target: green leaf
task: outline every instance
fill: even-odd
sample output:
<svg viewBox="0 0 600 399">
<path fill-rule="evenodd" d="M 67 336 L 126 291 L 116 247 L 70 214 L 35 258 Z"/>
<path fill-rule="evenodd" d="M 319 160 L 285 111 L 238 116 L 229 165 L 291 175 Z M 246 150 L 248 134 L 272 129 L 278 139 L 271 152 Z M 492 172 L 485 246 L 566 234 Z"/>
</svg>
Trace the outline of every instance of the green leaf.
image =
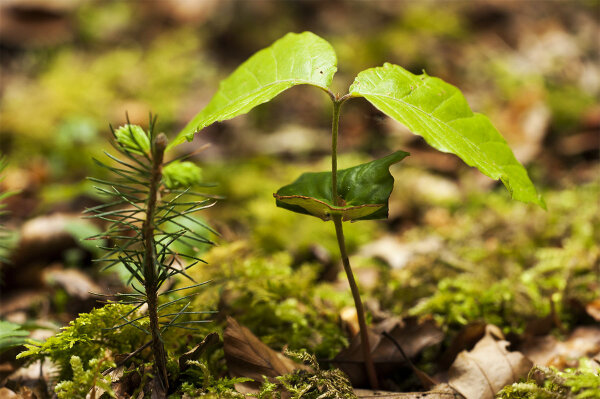
<svg viewBox="0 0 600 399">
<path fill-rule="evenodd" d="M 26 342 L 26 338 L 29 334 L 29 332 L 21 329 L 20 325 L 5 321 L 0 321 L 0 353 L 1 353 L 11 348 L 22 345 Z"/>
<path fill-rule="evenodd" d="M 350 88 L 350 95 L 364 97 L 382 112 L 402 123 L 414 133 L 422 136 L 430 145 L 439 150 L 457 155 L 470 166 L 476 167 L 484 174 L 494 179 L 501 179 L 514 199 L 537 204 L 545 209 L 545 203 L 534 187 L 524 167 L 519 163 L 503 138 L 486 116 L 472 112 L 460 90 L 438 78 L 432 77 L 425 74 L 415 75 L 396 65 L 387 63 L 380 67 L 368 69 L 359 74 Z"/>
<path fill-rule="evenodd" d="M 280 93 L 293 86 L 303 84 L 313 85 L 327 91 L 336 70 L 337 60 L 334 50 L 328 42 L 311 32 L 304 32 L 299 34 L 289 33 L 266 48 L 257 52 L 241 65 L 228 77 L 221 82 L 218 90 L 207 106 L 191 120 L 172 142 L 169 147 L 177 145 L 186 139 L 191 140 L 194 133 L 215 122 L 227 120 L 248 112 L 253 108 L 261 104 L 269 101 Z"/>
<path fill-rule="evenodd" d="M 331 186 L 332 188 L 331 172 L 304 173 L 292 184 L 282 187 L 274 194 L 277 206 L 299 213 L 312 215 L 325 220 L 330 220 L 332 215 L 337 214 L 342 215 L 342 221 L 352 220 L 385 219 L 388 214 L 388 200 L 393 188 L 394 180 L 388 169 L 393 164 L 399 162 L 409 154 L 402 151 L 398 151 L 383 158 L 350 168 L 337 171 L 337 190 L 343 206 L 335 206 L 332 197 Z"/>
</svg>

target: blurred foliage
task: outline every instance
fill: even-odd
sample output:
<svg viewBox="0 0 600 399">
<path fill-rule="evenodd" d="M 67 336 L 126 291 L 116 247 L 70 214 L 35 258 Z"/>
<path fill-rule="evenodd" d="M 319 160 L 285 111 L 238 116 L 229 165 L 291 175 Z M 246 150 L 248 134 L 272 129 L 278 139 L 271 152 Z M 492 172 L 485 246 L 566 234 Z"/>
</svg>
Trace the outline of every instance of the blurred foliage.
<svg viewBox="0 0 600 399">
<path fill-rule="evenodd" d="M 461 207 L 437 212 L 442 221 L 429 217 L 430 225 L 412 228 L 403 235 L 407 242 L 415 242 L 432 236 L 439 240 L 442 248 L 413 258 L 402 270 L 386 269 L 374 293 L 388 309 L 395 313 L 406 311 L 418 315 L 433 315 L 445 327 L 457 328 L 473 321 L 483 321 L 503 327 L 506 332 L 522 333 L 528 322 L 549 314 L 553 306 L 561 321 L 569 325 L 575 322 L 571 301 L 585 304 L 596 298 L 600 281 L 599 269 L 600 249 L 596 240 L 600 233 L 600 219 L 597 200 L 600 194 L 600 185 L 592 184 L 567 190 L 546 193 L 549 211 L 545 212 L 510 201 L 500 193 L 472 195 Z"/>
<path fill-rule="evenodd" d="M 361 247 L 387 232 L 404 243 L 427 242 L 432 238 L 441 244 L 413 255 L 400 270 L 354 255 L 356 265 L 379 269 L 378 283 L 372 288 L 363 282 L 367 296 L 377 299 L 386 314 L 433 315 L 451 334 L 466 323 L 478 320 L 498 324 L 507 332 L 523 332 L 529 322 L 556 312 L 565 329 L 582 320 L 571 303 L 584 304 L 597 297 L 599 286 L 600 186 L 596 183 L 573 187 L 568 182 L 581 180 L 577 161 L 588 158 L 597 166 L 597 155 L 564 156 L 556 152 L 560 138 L 597 126 L 599 85 L 596 1 L 535 3 L 457 2 L 440 6 L 434 2 L 221 2 L 204 22 L 181 21 L 165 15 L 152 16 L 151 4 L 117 1 L 88 1 L 73 10 L 74 40 L 54 46 L 18 49 L 3 60 L 0 111 L 0 150 L 11 160 L 6 175 L 37 195 L 44 211 L 51 204 L 68 202 L 83 193 L 93 198 L 90 182 L 79 183 L 85 175 L 97 175 L 90 158 L 101 156 L 109 126 L 124 123 L 127 110 L 132 123 L 144 123 L 149 111 L 159 115 L 161 126 L 174 133 L 216 88 L 217 78 L 228 74 L 234 65 L 289 31 L 312 30 L 333 43 L 341 67 L 333 86 L 344 93 L 358 71 L 390 60 L 418 74 L 422 68 L 463 88 L 472 107 L 488 113 L 508 139 L 524 133 L 503 119 L 522 121 L 520 112 L 538 102 L 550 112 L 549 125 L 543 127 L 538 157 L 532 158 L 530 170 L 539 176 L 533 180 L 556 188 L 545 193 L 548 213 L 509 200 L 506 192 L 487 192 L 463 169 L 433 173 L 405 165 L 393 169 L 396 183 L 390 206 L 392 218 L 388 223 L 365 222 L 345 225 L 348 250 L 356 255 Z M 308 130 L 321 130 L 329 118 L 328 109 L 316 109 L 320 103 L 298 89 L 284 100 L 260 107 L 254 116 L 212 128 L 205 137 L 217 148 L 204 158 L 203 177 L 220 185 L 210 192 L 227 197 L 209 212 L 207 220 L 223 234 L 222 245 L 206 253 L 208 263 L 191 274 L 199 281 L 214 279 L 214 283 L 201 289 L 194 300 L 195 309 L 217 309 L 234 316 L 273 348 L 307 349 L 321 357 L 332 357 L 348 342 L 339 317 L 340 309 L 353 303 L 349 291 L 318 280 L 324 266 L 316 262 L 315 247 L 327 255 L 318 261 L 335 265 L 339 258 L 333 226 L 276 208 L 272 195 L 283 183 L 295 179 L 301 172 L 327 170 L 330 159 L 315 160 L 318 152 L 301 153 L 314 158 L 301 159 L 291 144 L 280 160 L 260 158 L 239 159 L 239 152 L 258 153 L 264 148 L 244 148 L 257 131 L 277 133 L 278 124 L 293 119 Z M 59 379 L 73 379 L 72 356 L 79 357 L 73 390 L 97 370 L 107 348 L 113 355 L 131 352 L 143 344 L 144 334 L 129 325 L 113 331 L 130 307 L 112 304 L 83 314 L 48 341 L 27 346 L 30 359 L 48 357 L 59 366 Z M 349 147 L 359 142 L 368 150 L 419 145 L 384 121 L 370 108 L 355 108 L 352 102 L 346 111 L 353 122 L 342 126 L 340 144 Z M 578 370 L 545 371 L 545 380 L 529 380 L 505 389 L 506 398 L 556 397 L 571 388 L 571 398 L 586 398 L 597 376 L 582 363 Z M 233 380 L 221 379 L 225 371 L 222 348 L 196 363 L 178 393 L 185 397 L 224 397 Z M 164 337 L 170 354 L 182 353 L 204 333 L 222 330 L 222 319 L 218 316 L 213 324 L 202 324 L 194 334 L 178 330 Z M 340 168 L 370 160 L 373 155 L 349 154 L 340 159 Z M 69 226 L 72 235 L 83 238 L 91 226 Z M 558 181 L 553 166 L 557 160 L 567 179 Z M 208 249 L 181 247 L 175 250 L 191 255 Z M 192 379 L 212 381 L 200 387 Z M 241 145 L 236 134 L 248 137 Z"/>
<path fill-rule="evenodd" d="M 72 178 L 72 172 L 84 166 L 84 172 L 90 168 L 90 155 L 97 156 L 104 145 L 99 132 L 108 132 L 107 120 L 122 121 L 126 111 L 136 121 L 144 121 L 150 111 L 161 116 L 161 125 L 171 126 L 175 121 L 190 88 L 213 75 L 213 66 L 201 53 L 201 41 L 198 35 L 186 28 L 162 32 L 146 49 L 131 45 L 99 52 L 79 50 L 75 48 L 61 48 L 46 61 L 38 74 L 32 77 L 22 77 L 11 80 L 5 89 L 0 114 L 2 120 L 1 135 L 11 139 L 12 156 L 21 161 L 33 155 L 45 155 L 54 178 Z"/>
<path fill-rule="evenodd" d="M 0 264 L 6 264 L 10 262 L 7 256 L 9 255 L 10 249 L 13 245 L 15 238 L 14 234 L 10 230 L 5 227 L 3 219 L 7 217 L 9 213 L 5 208 L 6 208 L 5 200 L 17 192 L 5 191 L 0 191 Z M 0 184 L 4 178 L 4 169 L 6 168 L 7 162 L 4 157 L 0 156 Z M 1 268 L 0 270 L 0 282 L 2 281 Z"/>
</svg>

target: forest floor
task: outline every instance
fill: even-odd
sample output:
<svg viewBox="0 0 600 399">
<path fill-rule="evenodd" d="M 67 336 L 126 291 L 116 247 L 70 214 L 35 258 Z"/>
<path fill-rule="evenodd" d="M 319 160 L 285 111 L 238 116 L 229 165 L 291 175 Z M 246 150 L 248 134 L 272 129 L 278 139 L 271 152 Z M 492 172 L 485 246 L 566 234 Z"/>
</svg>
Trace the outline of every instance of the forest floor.
<svg viewBox="0 0 600 399">
<path fill-rule="evenodd" d="M 223 198 L 196 217 L 219 234 L 205 233 L 219 245 L 179 246 L 178 251 L 200 257 L 205 262 L 188 270 L 195 282 L 211 282 L 193 291 L 175 291 L 171 301 L 193 293 L 190 309 L 212 313 L 185 319 L 199 322 L 197 330 L 171 329 L 164 336 L 172 379 L 171 397 L 281 397 L 474 398 L 592 398 L 600 396 L 600 133 L 599 79 L 597 3 L 537 7 L 534 1 L 521 8 L 500 2 L 427 8 L 410 1 L 405 9 L 386 1 L 374 6 L 343 0 L 338 9 L 302 1 L 295 6 L 269 2 L 197 2 L 203 6 L 180 9 L 176 0 L 163 1 L 142 12 L 132 1 L 69 7 L 59 2 L 2 5 L 1 27 L 0 139 L 7 166 L 0 174 L 0 189 L 14 194 L 2 199 L 3 256 L 0 273 L 0 398 L 143 397 L 152 379 L 151 351 L 145 334 L 129 325 L 117 328 L 130 307 L 109 302 L 119 292 L 131 292 L 129 271 L 121 265 L 103 272 L 97 242 L 84 240 L 107 226 L 81 217 L 84 209 L 104 203 L 85 176 L 99 176 L 91 157 L 106 161 L 108 123 L 123 124 L 126 110 L 134 123 L 146 124 L 148 110 L 158 113 L 161 129 L 175 133 L 213 94 L 218 81 L 248 56 L 288 31 L 314 30 L 330 39 L 340 57 L 337 83 L 341 88 L 360 70 L 390 60 L 420 74 L 421 68 L 462 88 L 473 107 L 490 115 L 546 200 L 548 211 L 513 201 L 502 186 L 460 163 L 456 157 L 431 150 L 423 141 L 364 102 L 349 103 L 340 126 L 341 169 L 401 149 L 412 155 L 390 169 L 395 181 L 388 220 L 346 223 L 345 232 L 350 259 L 365 303 L 380 391 L 371 391 L 363 369 L 356 310 L 343 272 L 333 224 L 276 208 L 273 193 L 303 172 L 329 169 L 329 107 L 309 89 L 297 88 L 251 115 L 210 127 L 181 151 L 193 152 L 205 143 L 211 146 L 192 158 L 202 166 L 203 180 L 217 184 L 208 193 Z M 167 289 L 183 288 L 187 283 L 173 279 Z M 355 35 L 360 26 L 369 34 Z M 222 18 L 223 9 L 235 17 Z M 16 357 L 27 349 L 30 357 Z"/>
</svg>

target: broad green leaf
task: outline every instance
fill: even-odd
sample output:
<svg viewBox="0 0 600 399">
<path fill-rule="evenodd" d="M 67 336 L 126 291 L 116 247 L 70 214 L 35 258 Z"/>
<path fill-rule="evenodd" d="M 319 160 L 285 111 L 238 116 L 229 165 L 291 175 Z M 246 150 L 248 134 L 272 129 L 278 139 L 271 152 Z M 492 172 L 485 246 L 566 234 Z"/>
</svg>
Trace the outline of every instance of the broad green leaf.
<svg viewBox="0 0 600 399">
<path fill-rule="evenodd" d="M 539 205 L 545 209 L 545 203 L 534 187 L 524 167 L 518 162 L 502 136 L 484 115 L 472 112 L 460 90 L 438 78 L 432 77 L 425 74 L 415 75 L 396 65 L 387 63 L 380 67 L 368 69 L 359 74 L 350 88 L 350 95 L 364 97 L 382 112 L 402 123 L 414 133 L 422 136 L 430 145 L 439 150 L 457 155 L 470 166 L 476 167 L 484 174 L 494 179 L 500 179 L 510 192 L 513 198 L 525 202 L 531 202 Z"/>
<path fill-rule="evenodd" d="M 20 325 L 5 321 L 0 321 L 0 353 L 1 353 L 11 348 L 24 344 L 29 333 L 28 331 L 22 330 Z"/>
<path fill-rule="evenodd" d="M 388 214 L 388 200 L 393 188 L 394 180 L 388 169 L 393 164 L 399 162 L 409 154 L 402 151 L 398 151 L 383 158 L 350 168 L 337 171 L 337 190 L 343 206 L 335 206 L 332 197 L 332 188 L 331 172 L 304 173 L 293 183 L 283 187 L 274 194 L 277 206 L 299 213 L 312 215 L 325 220 L 330 220 L 332 215 L 337 214 L 342 215 L 342 220 L 346 221 L 351 220 L 386 219 Z"/>
<path fill-rule="evenodd" d="M 179 144 L 186 138 L 191 141 L 194 133 L 215 122 L 227 120 L 244 113 L 261 104 L 269 101 L 280 93 L 293 86 L 303 84 L 308 84 L 327 90 L 337 69 L 337 60 L 334 50 L 328 42 L 311 32 L 304 32 L 299 34 L 289 33 L 266 48 L 259 51 L 242 64 L 228 77 L 221 82 L 218 90 L 207 106 L 189 122 L 172 143 L 171 146 Z"/>
</svg>

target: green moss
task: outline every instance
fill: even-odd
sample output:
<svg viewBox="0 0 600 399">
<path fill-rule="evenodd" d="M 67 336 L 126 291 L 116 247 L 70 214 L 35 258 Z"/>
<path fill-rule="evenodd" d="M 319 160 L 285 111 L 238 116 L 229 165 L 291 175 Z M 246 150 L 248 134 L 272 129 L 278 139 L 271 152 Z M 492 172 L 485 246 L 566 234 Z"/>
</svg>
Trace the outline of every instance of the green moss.
<svg viewBox="0 0 600 399">
<path fill-rule="evenodd" d="M 471 195 L 465 205 L 453 211 L 452 204 L 446 214 L 447 221 L 433 226 L 424 225 L 404 232 L 403 239 L 408 242 L 418 242 L 433 238 L 441 244 L 433 251 L 414 255 L 404 268 L 399 270 L 382 269 L 383 277 L 373 293 L 381 299 L 383 307 L 397 313 L 408 312 L 418 315 L 432 315 L 446 327 L 456 328 L 472 321 L 483 321 L 501 326 L 507 332 L 521 333 L 529 321 L 549 314 L 553 305 L 560 320 L 567 326 L 577 323 L 577 315 L 572 306 L 573 301 L 585 304 L 594 299 L 598 286 L 596 265 L 600 256 L 600 250 L 594 238 L 600 234 L 600 215 L 597 202 L 600 186 L 592 184 L 572 189 L 549 192 L 547 196 L 550 211 L 546 212 L 512 202 L 502 194 Z"/>
<path fill-rule="evenodd" d="M 102 376 L 101 372 L 110 367 L 114 367 L 114 362 L 106 360 L 106 357 L 102 359 L 91 359 L 88 363 L 89 369 L 85 371 L 80 357 L 73 355 L 70 359 L 70 364 L 73 376 L 72 380 L 67 380 L 59 382 L 55 387 L 55 391 L 57 395 L 58 399 L 86 398 L 89 391 L 93 388 L 97 388 L 105 391 L 107 395 L 114 398 L 116 397 L 111 387 L 111 381 L 109 377 Z"/>
<path fill-rule="evenodd" d="M 194 307 L 213 308 L 219 307 L 222 313 L 232 315 L 242 324 L 246 326 L 266 344 L 278 349 L 287 345 L 292 349 L 307 348 L 320 356 L 333 357 L 347 342 L 339 321 L 340 304 L 352 304 L 350 293 L 340 294 L 345 298 L 334 303 L 328 299 L 328 290 L 324 289 L 324 285 L 317 282 L 319 267 L 313 264 L 304 264 L 297 267 L 292 267 L 290 255 L 282 252 L 267 256 L 253 250 L 247 243 L 238 242 L 214 248 L 205 254 L 206 266 L 190 270 L 191 276 L 198 281 L 210 279 L 215 282 L 204 288 L 194 301 Z"/>
<path fill-rule="evenodd" d="M 497 397 L 503 399 L 585 399 L 598 398 L 600 395 L 600 377 L 597 370 L 593 368 L 589 359 L 582 359 L 578 368 L 561 371 L 551 367 L 551 368 L 536 366 L 530 371 L 526 381 L 512 384 L 505 387 L 497 394 Z"/>
<path fill-rule="evenodd" d="M 183 382 L 179 390 L 184 397 L 193 398 L 201 397 L 206 398 L 242 399 L 247 397 L 235 390 L 235 384 L 252 380 L 245 378 L 232 378 L 224 377 L 216 378 L 205 362 L 190 360 L 188 363 L 189 367 L 185 372 L 187 381 Z"/>
<path fill-rule="evenodd" d="M 310 367 L 310 371 L 300 369 L 292 373 L 277 377 L 278 384 L 267 381 L 261 386 L 261 389 L 257 396 L 260 399 L 266 399 L 286 397 L 293 399 L 353 399 L 357 398 L 347 377 L 342 371 L 338 369 L 322 370 L 317 362 L 316 357 L 304 351 L 300 352 L 296 352 L 286 351 L 286 355 L 304 363 Z"/>
<path fill-rule="evenodd" d="M 122 317 L 133 308 L 129 305 L 109 304 L 101 308 L 93 310 L 89 313 L 82 313 L 58 334 L 49 338 L 43 343 L 31 341 L 25 345 L 27 350 L 19 354 L 16 358 L 28 358 L 32 360 L 44 358 L 49 358 L 56 364 L 59 370 L 58 380 L 70 380 L 73 376 L 71 365 L 72 356 L 77 356 L 82 364 L 89 364 L 92 359 L 98 359 L 103 357 L 106 350 L 110 350 L 114 354 L 130 353 L 143 344 L 146 337 L 144 333 L 130 325 L 119 328 L 113 328 L 123 323 Z"/>
</svg>

